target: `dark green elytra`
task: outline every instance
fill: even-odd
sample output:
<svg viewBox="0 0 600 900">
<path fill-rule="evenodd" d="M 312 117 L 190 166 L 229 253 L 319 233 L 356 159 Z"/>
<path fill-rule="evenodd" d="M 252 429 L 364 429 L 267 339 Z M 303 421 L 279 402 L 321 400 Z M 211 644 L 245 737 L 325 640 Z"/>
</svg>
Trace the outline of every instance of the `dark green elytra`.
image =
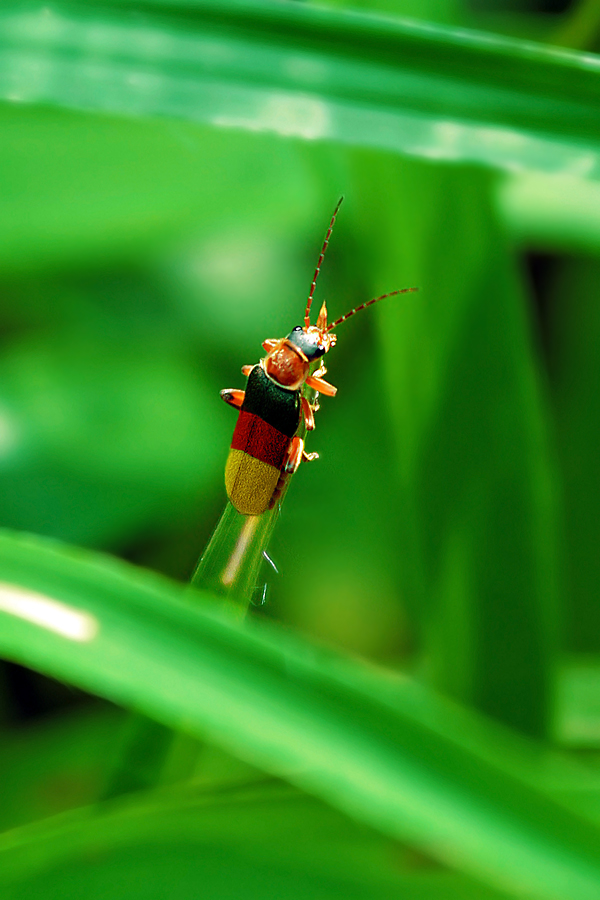
<svg viewBox="0 0 600 900">
<path fill-rule="evenodd" d="M 300 391 L 286 389 L 275 384 L 266 374 L 258 363 L 250 373 L 241 410 L 255 415 L 292 439 L 300 424 L 301 407 Z"/>
</svg>

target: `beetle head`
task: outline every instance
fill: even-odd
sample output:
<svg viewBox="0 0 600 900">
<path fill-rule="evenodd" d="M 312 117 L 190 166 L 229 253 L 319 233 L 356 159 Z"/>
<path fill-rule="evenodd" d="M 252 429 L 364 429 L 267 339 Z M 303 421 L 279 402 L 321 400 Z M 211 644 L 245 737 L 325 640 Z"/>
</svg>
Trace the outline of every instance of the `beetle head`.
<svg viewBox="0 0 600 900">
<path fill-rule="evenodd" d="M 327 313 L 326 304 L 323 303 L 315 325 L 304 326 L 296 326 L 287 337 L 287 341 L 299 349 L 310 363 L 319 359 L 336 344 L 336 336 L 327 331 Z"/>
</svg>

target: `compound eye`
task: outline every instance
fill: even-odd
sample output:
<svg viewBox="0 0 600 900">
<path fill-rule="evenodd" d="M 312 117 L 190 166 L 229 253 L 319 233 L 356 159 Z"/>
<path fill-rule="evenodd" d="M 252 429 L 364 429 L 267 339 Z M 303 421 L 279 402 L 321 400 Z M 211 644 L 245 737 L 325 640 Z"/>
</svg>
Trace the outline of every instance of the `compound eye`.
<svg viewBox="0 0 600 900">
<path fill-rule="evenodd" d="M 302 326 L 296 326 L 293 328 L 293 332 L 299 332 L 303 331 L 303 330 Z"/>
</svg>

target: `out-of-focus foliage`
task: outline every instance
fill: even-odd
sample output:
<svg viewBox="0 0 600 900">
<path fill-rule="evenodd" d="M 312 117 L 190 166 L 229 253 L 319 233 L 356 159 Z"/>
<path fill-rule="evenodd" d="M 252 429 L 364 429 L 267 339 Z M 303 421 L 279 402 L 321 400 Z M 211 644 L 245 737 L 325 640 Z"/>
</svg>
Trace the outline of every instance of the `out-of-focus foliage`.
<svg viewBox="0 0 600 900">
<path fill-rule="evenodd" d="M 59 540 L 57 546 L 7 533 L 0 545 L 2 780 L 1 894 L 8 897 L 254 897 L 599 897 L 600 800 L 595 754 L 600 742 L 598 515 L 600 206 L 599 23 L 587 1 L 566 10 L 549 4 L 362 2 L 356 11 L 341 3 L 96 0 L 89 2 L 4 3 L 0 15 L 0 526 Z M 239 367 L 259 359 L 261 341 L 298 325 L 328 217 L 341 193 L 346 195 L 317 287 L 333 318 L 374 295 L 413 284 L 421 291 L 388 301 L 343 326 L 327 363 L 338 397 L 323 399 L 309 447 L 322 457 L 295 475 L 270 549 L 281 574 L 270 573 L 267 603 L 244 629 L 211 611 L 210 600 L 89 552 L 102 550 L 186 582 L 224 503 L 222 472 L 236 415 L 217 399 L 220 387 L 244 387 Z M 587 753 L 585 764 L 550 755 L 550 744 Z M 140 729 L 126 710 L 156 718 L 156 730 Z M 114 797 L 122 783 L 146 786 L 130 797 Z"/>
</svg>

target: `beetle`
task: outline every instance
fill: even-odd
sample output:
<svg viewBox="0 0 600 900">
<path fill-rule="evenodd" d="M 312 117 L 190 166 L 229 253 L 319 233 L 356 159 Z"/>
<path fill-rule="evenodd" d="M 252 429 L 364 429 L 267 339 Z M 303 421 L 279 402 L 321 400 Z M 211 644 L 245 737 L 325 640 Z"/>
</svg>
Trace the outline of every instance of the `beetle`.
<svg viewBox="0 0 600 900">
<path fill-rule="evenodd" d="M 220 392 L 222 399 L 239 411 L 225 470 L 225 481 L 228 497 L 238 512 L 248 515 L 258 515 L 274 507 L 288 479 L 297 469 L 301 461 L 317 459 L 319 454 L 305 452 L 303 437 L 298 433 L 303 422 L 307 432 L 315 428 L 314 414 L 318 408 L 316 400 L 312 405 L 302 392 L 304 385 L 325 396 L 335 396 L 338 389 L 323 379 L 327 371 L 322 361 L 316 370 L 311 372 L 312 365 L 322 358 L 337 342 L 332 330 L 363 309 L 388 297 L 417 290 L 413 288 L 400 289 L 374 298 L 351 310 L 330 324 L 327 323 L 327 309 L 324 301 L 314 325 L 310 325 L 310 312 L 317 280 L 343 196 L 335 208 L 321 249 L 306 305 L 303 326 L 297 325 L 285 338 L 265 340 L 262 345 L 267 354 L 257 364 L 242 366 L 242 374 L 248 378 L 246 390 L 226 389 Z"/>
</svg>

